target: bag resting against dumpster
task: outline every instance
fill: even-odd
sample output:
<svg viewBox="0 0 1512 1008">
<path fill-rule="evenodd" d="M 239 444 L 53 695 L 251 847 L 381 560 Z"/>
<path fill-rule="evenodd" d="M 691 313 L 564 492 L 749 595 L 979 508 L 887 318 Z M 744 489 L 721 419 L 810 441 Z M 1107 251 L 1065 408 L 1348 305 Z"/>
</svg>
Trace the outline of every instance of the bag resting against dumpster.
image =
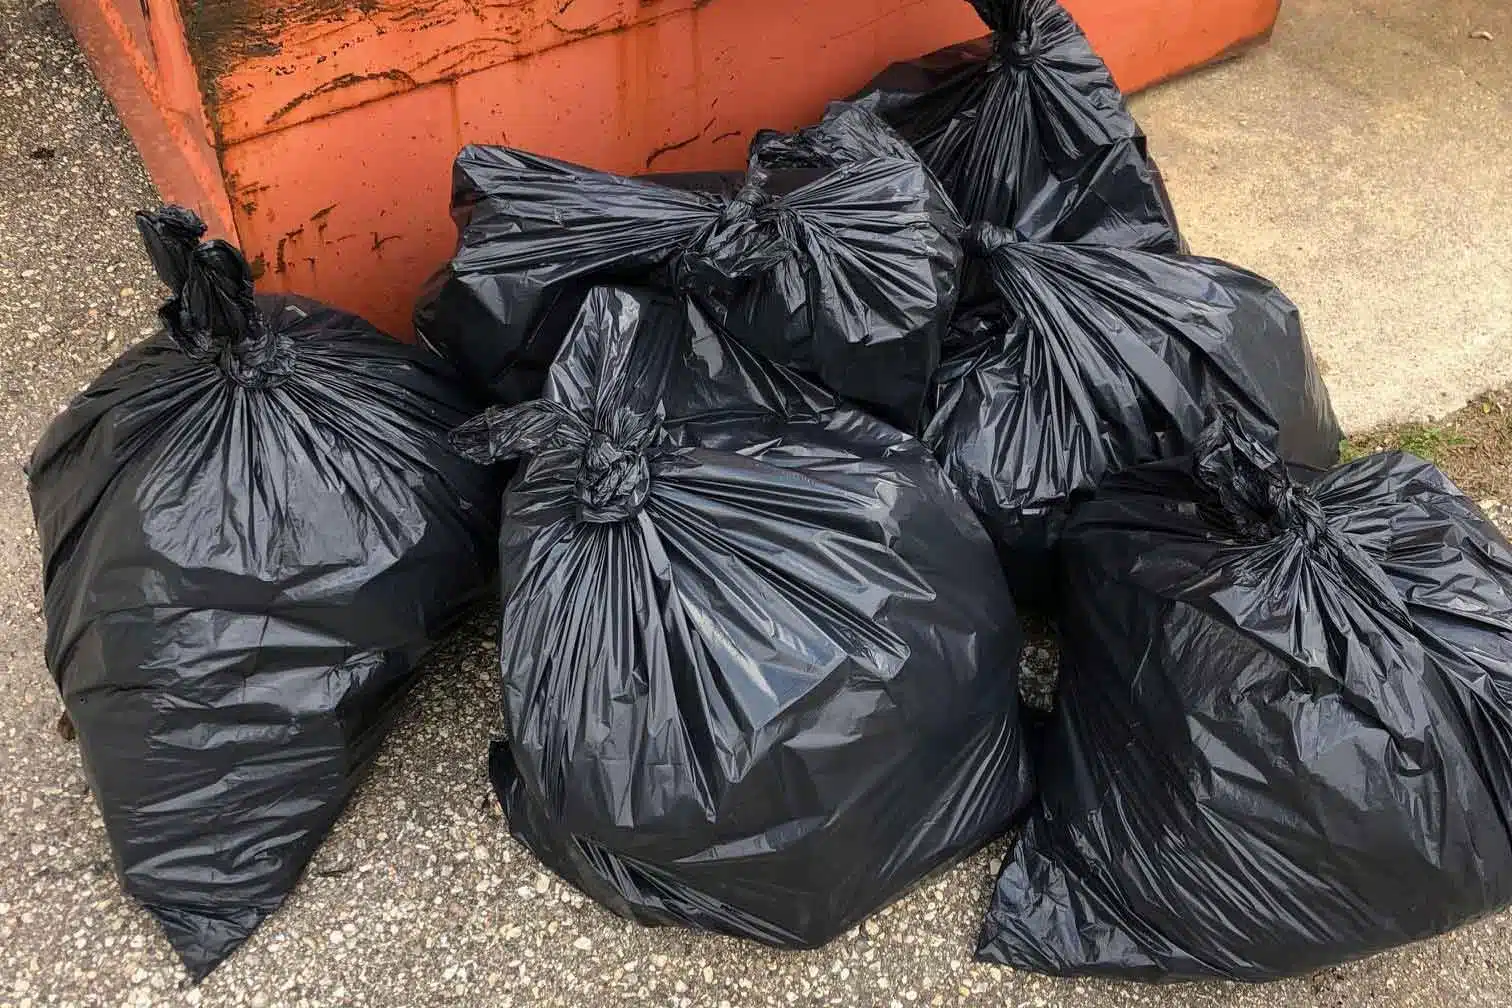
<svg viewBox="0 0 1512 1008">
<path fill-rule="evenodd" d="M 501 566 L 503 703 L 508 741 L 495 744 L 490 770 L 513 832 L 548 865 L 615 912 L 648 923 L 689 925 L 782 946 L 818 946 L 1004 829 L 1029 795 L 1019 736 L 1017 676 L 1021 636 L 1010 595 L 984 533 L 921 445 L 743 349 L 696 310 L 648 293 L 599 287 L 590 294 L 538 401 L 489 413 L 456 432 L 454 443 L 476 458 L 527 456 L 506 497 Z"/>
<path fill-rule="evenodd" d="M 52 423 L 29 462 L 30 489 L 45 562 L 46 659 L 66 703 L 125 889 L 155 916 L 196 980 L 204 976 L 284 900 L 370 762 L 423 655 L 489 589 L 499 489 L 489 471 L 451 453 L 446 434 L 475 409 L 449 367 L 426 351 L 391 341 L 357 318 L 296 297 L 254 297 L 247 265 L 225 242 L 198 243 L 206 228 L 191 213 L 172 207 L 138 218 L 155 266 L 176 295 L 161 312 L 167 331 L 129 349 Z"/>
<path fill-rule="evenodd" d="M 1231 417 L 1210 431 L 1193 462 L 1167 462 L 1117 476 L 1072 520 L 1064 539 L 1063 671 L 1058 711 L 1039 760 L 1043 801 L 1002 873 L 978 949 L 982 958 L 1036 971 L 1155 979 L 1269 979 L 1303 973 L 1437 933 L 1508 904 L 1512 893 L 1512 549 L 1435 467 L 1402 453 L 1371 456 L 1328 473 L 1288 473 L 1270 450 L 1241 433 Z"/>
<path fill-rule="evenodd" d="M 919 155 L 900 135 L 870 110 L 854 102 L 830 101 L 820 122 L 788 132 L 766 129 L 758 131 L 751 143 L 751 159 L 765 169 L 815 172 L 834 169 L 846 163 L 879 160 L 919 161 Z M 933 200 L 955 209 L 942 185 L 931 176 L 930 181 L 936 192 Z M 954 233 L 961 228 L 958 217 L 948 228 Z"/>
<path fill-rule="evenodd" d="M 768 173 L 769 181 L 775 175 L 791 188 L 817 180 L 845 163 L 892 159 L 917 163 L 918 155 L 909 144 L 870 111 L 851 103 L 837 101 L 829 102 L 823 118 L 817 123 L 789 132 L 767 129 L 756 132 L 749 150 L 750 161 Z M 708 193 L 728 200 L 736 198 L 748 179 L 745 172 L 694 171 L 645 173 L 635 177 L 676 189 Z M 936 205 L 951 207 L 950 200 L 937 180 L 930 179 Z M 964 227 L 953 212 L 941 220 L 949 222 L 945 230 L 957 235 Z"/>
<path fill-rule="evenodd" d="M 982 221 L 1011 228 L 1029 240 L 1091 243 L 1169 252 L 1184 251 L 1169 198 L 1143 136 L 1107 69 L 1067 11 L 1054 0 L 972 0 L 992 35 L 889 67 L 852 100 L 877 113 L 915 147 L 942 182 L 967 222 Z"/>
<path fill-rule="evenodd" d="M 1018 242 L 1006 229 L 976 224 L 966 242 L 995 288 L 997 303 L 959 318 L 950 356 L 937 374 L 933 415 L 924 437 L 991 533 L 1021 602 L 1044 602 L 1052 587 L 1050 553 L 1073 506 L 1106 476 L 1130 466 L 1184 454 L 1197 443 L 1209 405 L 1230 404 L 1253 425 L 1279 430 L 1282 452 L 1292 461 L 1325 468 L 1337 460 L 1341 434 L 1295 306 L 1264 278 L 1215 260 L 1096 246 Z"/>
<path fill-rule="evenodd" d="M 431 280 L 416 309 L 416 326 L 422 338 L 486 385 L 493 400 L 506 405 L 534 398 L 589 283 L 635 282 L 688 291 L 738 339 L 775 361 L 817 375 L 832 388 L 906 427 L 917 429 L 943 335 L 956 301 L 960 223 L 943 190 L 906 146 L 893 140 L 893 154 L 858 162 L 835 156 L 824 171 L 770 172 L 755 159 L 744 184 L 731 199 L 694 180 L 686 190 L 651 179 L 631 179 L 501 147 L 466 147 L 456 159 L 452 208 L 460 239 L 453 261 Z M 849 128 L 888 133 L 886 126 L 865 110 L 851 109 Z"/>
</svg>

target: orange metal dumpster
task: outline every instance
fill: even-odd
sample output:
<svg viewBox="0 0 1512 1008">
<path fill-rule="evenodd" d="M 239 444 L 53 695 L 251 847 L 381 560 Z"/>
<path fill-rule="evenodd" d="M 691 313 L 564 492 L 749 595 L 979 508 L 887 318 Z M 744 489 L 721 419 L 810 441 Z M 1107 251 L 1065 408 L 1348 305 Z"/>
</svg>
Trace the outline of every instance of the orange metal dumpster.
<svg viewBox="0 0 1512 1008">
<path fill-rule="evenodd" d="M 982 26 L 965 0 L 361 0 L 351 5 L 322 0 L 181 0 L 58 0 L 97 75 L 116 105 L 164 197 L 196 207 L 216 232 L 241 243 L 267 290 L 298 290 L 357 312 L 398 335 L 409 333 L 409 309 L 421 281 L 449 255 L 454 237 L 447 213 L 451 158 L 467 142 L 506 143 L 620 172 L 739 167 L 751 132 L 760 127 L 790 128 L 818 117 L 826 101 L 852 92 L 888 63 L 982 34 Z M 1065 0 L 1127 92 L 1211 61 L 1270 32 L 1280 0 Z"/>
</svg>

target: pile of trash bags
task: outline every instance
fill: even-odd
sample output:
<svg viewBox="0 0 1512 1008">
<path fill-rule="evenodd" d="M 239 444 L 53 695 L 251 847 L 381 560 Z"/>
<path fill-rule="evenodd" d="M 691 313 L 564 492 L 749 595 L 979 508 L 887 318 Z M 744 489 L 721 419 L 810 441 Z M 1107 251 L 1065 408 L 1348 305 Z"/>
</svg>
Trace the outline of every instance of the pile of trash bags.
<svg viewBox="0 0 1512 1008">
<path fill-rule="evenodd" d="M 1294 304 L 1262 276 L 1187 252 L 1158 169 L 1106 68 L 1055 0 L 974 0 L 990 35 L 892 68 L 808 128 L 753 137 L 746 172 L 624 177 L 506 147 L 466 147 L 454 169 L 455 256 L 428 284 L 414 313 L 419 347 L 392 341 L 355 317 L 293 296 L 255 296 L 247 263 L 178 207 L 138 218 L 153 262 L 170 290 L 161 334 L 129 350 L 55 420 L 27 467 L 44 558 L 48 653 L 127 891 L 157 917 L 195 979 L 205 976 L 281 904 L 364 773 L 428 654 L 483 599 L 498 592 L 504 733 L 486 759 L 511 832 L 544 863 L 616 914 L 802 949 L 827 943 L 931 875 L 1020 826 L 976 946 L 979 959 L 1055 974 L 1260 980 L 1302 973 L 1449 929 L 1512 902 L 1512 547 L 1433 466 L 1400 454 L 1337 465 L 1340 431 Z M 1020 704 L 1021 609 L 1058 625 L 1063 657 L 1055 708 L 1043 725 Z"/>
</svg>

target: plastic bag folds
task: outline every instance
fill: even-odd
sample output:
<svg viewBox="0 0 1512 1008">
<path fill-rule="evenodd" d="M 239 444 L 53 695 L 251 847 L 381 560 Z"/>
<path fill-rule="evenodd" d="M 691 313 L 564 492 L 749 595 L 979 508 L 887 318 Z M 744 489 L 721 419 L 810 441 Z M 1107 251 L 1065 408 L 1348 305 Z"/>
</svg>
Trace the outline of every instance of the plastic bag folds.
<svg viewBox="0 0 1512 1008">
<path fill-rule="evenodd" d="M 166 331 L 127 350 L 51 424 L 29 462 L 30 490 L 45 563 L 46 658 L 67 706 L 125 890 L 153 913 L 196 980 L 209 972 L 281 904 L 364 774 L 424 655 L 488 590 L 494 566 L 499 487 L 492 472 L 451 453 L 446 435 L 477 409 L 448 365 L 427 351 L 395 342 L 353 316 L 295 297 L 255 297 L 246 261 L 225 242 L 200 243 L 205 226 L 189 212 L 172 207 L 138 218 L 155 266 L 176 294 L 161 312 Z"/>
<path fill-rule="evenodd" d="M 1208 407 L 1226 404 L 1239 409 L 1248 424 L 1280 431 L 1282 453 L 1292 461 L 1322 467 L 1336 462 L 1341 433 L 1295 306 L 1268 282 L 1253 274 L 1215 260 L 1098 246 L 1020 242 L 1005 228 L 975 224 L 966 241 L 998 295 L 995 304 L 959 318 L 949 354 L 937 375 L 933 415 L 924 437 L 992 534 L 1021 603 L 1047 602 L 1053 583 L 1051 552 L 1073 507 L 1105 477 L 1130 466 L 1185 454 L 1196 446 Z"/>
<path fill-rule="evenodd" d="M 817 376 L 830 387 L 908 429 L 917 430 L 958 288 L 960 222 L 941 186 L 880 120 L 860 108 L 841 109 L 834 132 L 847 147 L 825 154 L 807 142 L 785 151 L 790 167 L 769 169 L 754 154 L 750 173 L 732 196 L 712 190 L 707 179 L 631 179 L 501 147 L 467 147 L 459 154 L 454 171 L 453 214 L 460 233 L 456 256 L 429 284 L 416 310 L 416 325 L 421 337 L 483 383 L 494 401 L 507 406 L 534 398 L 589 285 L 606 282 L 644 283 L 691 295 L 737 339 L 774 361 Z M 845 152 L 886 148 L 879 156 L 853 161 Z M 858 140 L 867 131 L 884 139 Z"/>
<path fill-rule="evenodd" d="M 1169 252 L 1184 251 L 1171 204 L 1144 137 L 1108 71 L 1068 12 L 1054 0 L 973 0 L 992 35 L 935 52 L 918 60 L 891 65 L 852 100 L 879 114 L 919 151 L 968 221 L 981 221 L 1011 228 L 1028 240 L 1078 242 Z"/>
<path fill-rule="evenodd" d="M 1064 541 L 1063 669 L 1058 711 L 1037 759 L 1043 799 L 1002 873 L 978 947 L 981 958 L 1035 971 L 1151 979 L 1223 978 L 1256 981 L 1301 974 L 1441 932 L 1508 904 L 1512 892 L 1512 548 L 1433 465 L 1399 453 L 1370 456 L 1325 474 L 1288 469 L 1228 413 L 1210 429 L 1193 458 L 1135 469 L 1109 481 L 1069 524 Z"/>
<path fill-rule="evenodd" d="M 1010 594 L 984 532 L 922 445 L 744 349 L 696 308 L 643 291 L 597 287 L 588 297 L 538 401 L 491 411 L 458 431 L 453 441 L 474 459 L 524 457 L 507 497 L 501 543 L 503 704 L 508 741 L 495 744 L 490 770 L 513 832 L 549 866 L 616 913 L 647 923 L 687 925 L 787 947 L 819 946 L 1001 831 L 1025 805 L 1029 790 L 1019 734 L 1017 676 L 1022 639 Z"/>
</svg>

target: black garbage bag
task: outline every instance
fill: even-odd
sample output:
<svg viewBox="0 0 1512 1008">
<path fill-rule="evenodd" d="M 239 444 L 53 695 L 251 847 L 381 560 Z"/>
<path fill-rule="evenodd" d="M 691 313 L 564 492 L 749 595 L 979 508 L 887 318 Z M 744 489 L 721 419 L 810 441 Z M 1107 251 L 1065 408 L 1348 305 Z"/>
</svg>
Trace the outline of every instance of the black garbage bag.
<svg viewBox="0 0 1512 1008">
<path fill-rule="evenodd" d="M 819 946 L 1005 828 L 1029 795 L 1018 725 L 1017 670 L 1022 638 L 1008 589 L 981 527 L 920 444 L 743 349 L 697 311 L 657 295 L 618 287 L 593 290 L 551 373 L 542 400 L 491 412 L 459 430 L 453 441 L 474 458 L 528 457 L 507 493 L 502 538 L 502 672 L 506 741 L 495 744 L 490 770 L 512 831 L 550 867 L 616 913 L 647 923 L 687 925 L 789 947 Z"/>
<path fill-rule="evenodd" d="M 1159 464 L 1117 476 L 1079 512 L 1065 533 L 1062 679 L 1058 711 L 1038 759 L 1043 799 L 1000 878 L 977 951 L 985 959 L 1043 972 L 1162 979 L 1224 978 L 1257 981 L 1304 973 L 1446 930 L 1512 901 L 1512 553 L 1506 541 L 1434 466 L 1402 453 L 1373 456 L 1324 474 L 1287 470 L 1229 417 L 1208 432 L 1194 460 Z"/>
<path fill-rule="evenodd" d="M 460 232 L 457 254 L 424 291 L 414 317 L 421 337 L 485 385 L 491 398 L 505 406 L 534 398 L 590 283 L 633 282 L 689 293 L 737 339 L 776 362 L 819 376 L 832 389 L 915 431 L 957 295 L 960 222 L 943 190 L 912 152 L 894 138 L 890 155 L 861 161 L 836 152 L 819 172 L 790 162 L 783 170 L 767 169 L 754 155 L 749 175 L 731 197 L 698 179 L 630 179 L 506 148 L 469 146 L 458 155 L 454 171 L 453 216 Z M 888 133 L 886 125 L 864 110 L 851 108 L 837 131 L 855 151 L 857 130 Z"/>
<path fill-rule="evenodd" d="M 975 224 L 966 237 L 999 295 L 997 304 L 959 319 L 949 356 L 937 374 L 934 415 L 923 436 L 992 534 L 1021 603 L 1045 603 L 1053 582 L 1050 553 L 1073 506 L 1106 476 L 1131 466 L 1188 453 L 1200 436 L 1209 405 L 1235 406 L 1250 424 L 1279 430 L 1282 453 L 1292 461 L 1325 468 L 1337 461 L 1341 433 L 1295 306 L 1264 278 L 1215 260 L 1098 246 L 1019 242 L 1004 228 Z"/>
<path fill-rule="evenodd" d="M 845 163 L 892 159 L 911 162 L 920 160 L 913 148 L 875 114 L 853 103 L 834 101 L 828 104 L 824 117 L 817 123 L 789 132 L 767 129 L 758 131 L 750 144 L 749 161 L 767 173 L 769 181 L 776 174 L 784 185 L 793 188 L 817 180 Z M 728 201 L 736 198 L 748 180 L 747 172 L 693 171 L 646 173 L 635 177 L 680 190 L 710 193 Z M 938 180 L 933 180 L 933 205 L 953 205 Z M 943 229 L 956 235 L 964 228 L 956 214 L 942 216 Z"/>
<path fill-rule="evenodd" d="M 831 170 L 849 162 L 880 160 L 919 161 L 920 157 L 913 147 L 871 110 L 854 102 L 832 101 L 827 106 L 823 118 L 817 123 L 789 132 L 767 129 L 758 132 L 751 142 L 751 159 L 765 169 L 816 172 Z M 954 206 L 938 179 L 930 177 L 936 191 L 930 202 Z M 954 234 L 962 227 L 957 214 L 945 228 Z"/>
<path fill-rule="evenodd" d="M 296 297 L 254 297 L 247 263 L 225 242 L 200 243 L 205 226 L 188 211 L 173 207 L 137 218 L 158 272 L 176 293 L 161 312 L 166 331 L 129 349 L 52 423 L 29 462 L 30 489 L 45 565 L 46 658 L 74 724 L 124 888 L 155 916 L 196 980 L 232 952 L 284 900 L 369 765 L 427 651 L 490 589 L 500 486 L 491 472 L 451 453 L 447 433 L 476 409 L 449 367 L 426 350 L 394 342 L 354 316 Z"/>
<path fill-rule="evenodd" d="M 1067 11 L 1054 0 L 972 0 L 992 35 L 889 67 L 852 100 L 879 114 L 916 148 L 947 189 L 965 219 L 1010 227 L 1031 240 L 1091 243 L 1169 252 L 1184 251 L 1173 209 L 1145 139 L 1107 69 Z"/>
</svg>

